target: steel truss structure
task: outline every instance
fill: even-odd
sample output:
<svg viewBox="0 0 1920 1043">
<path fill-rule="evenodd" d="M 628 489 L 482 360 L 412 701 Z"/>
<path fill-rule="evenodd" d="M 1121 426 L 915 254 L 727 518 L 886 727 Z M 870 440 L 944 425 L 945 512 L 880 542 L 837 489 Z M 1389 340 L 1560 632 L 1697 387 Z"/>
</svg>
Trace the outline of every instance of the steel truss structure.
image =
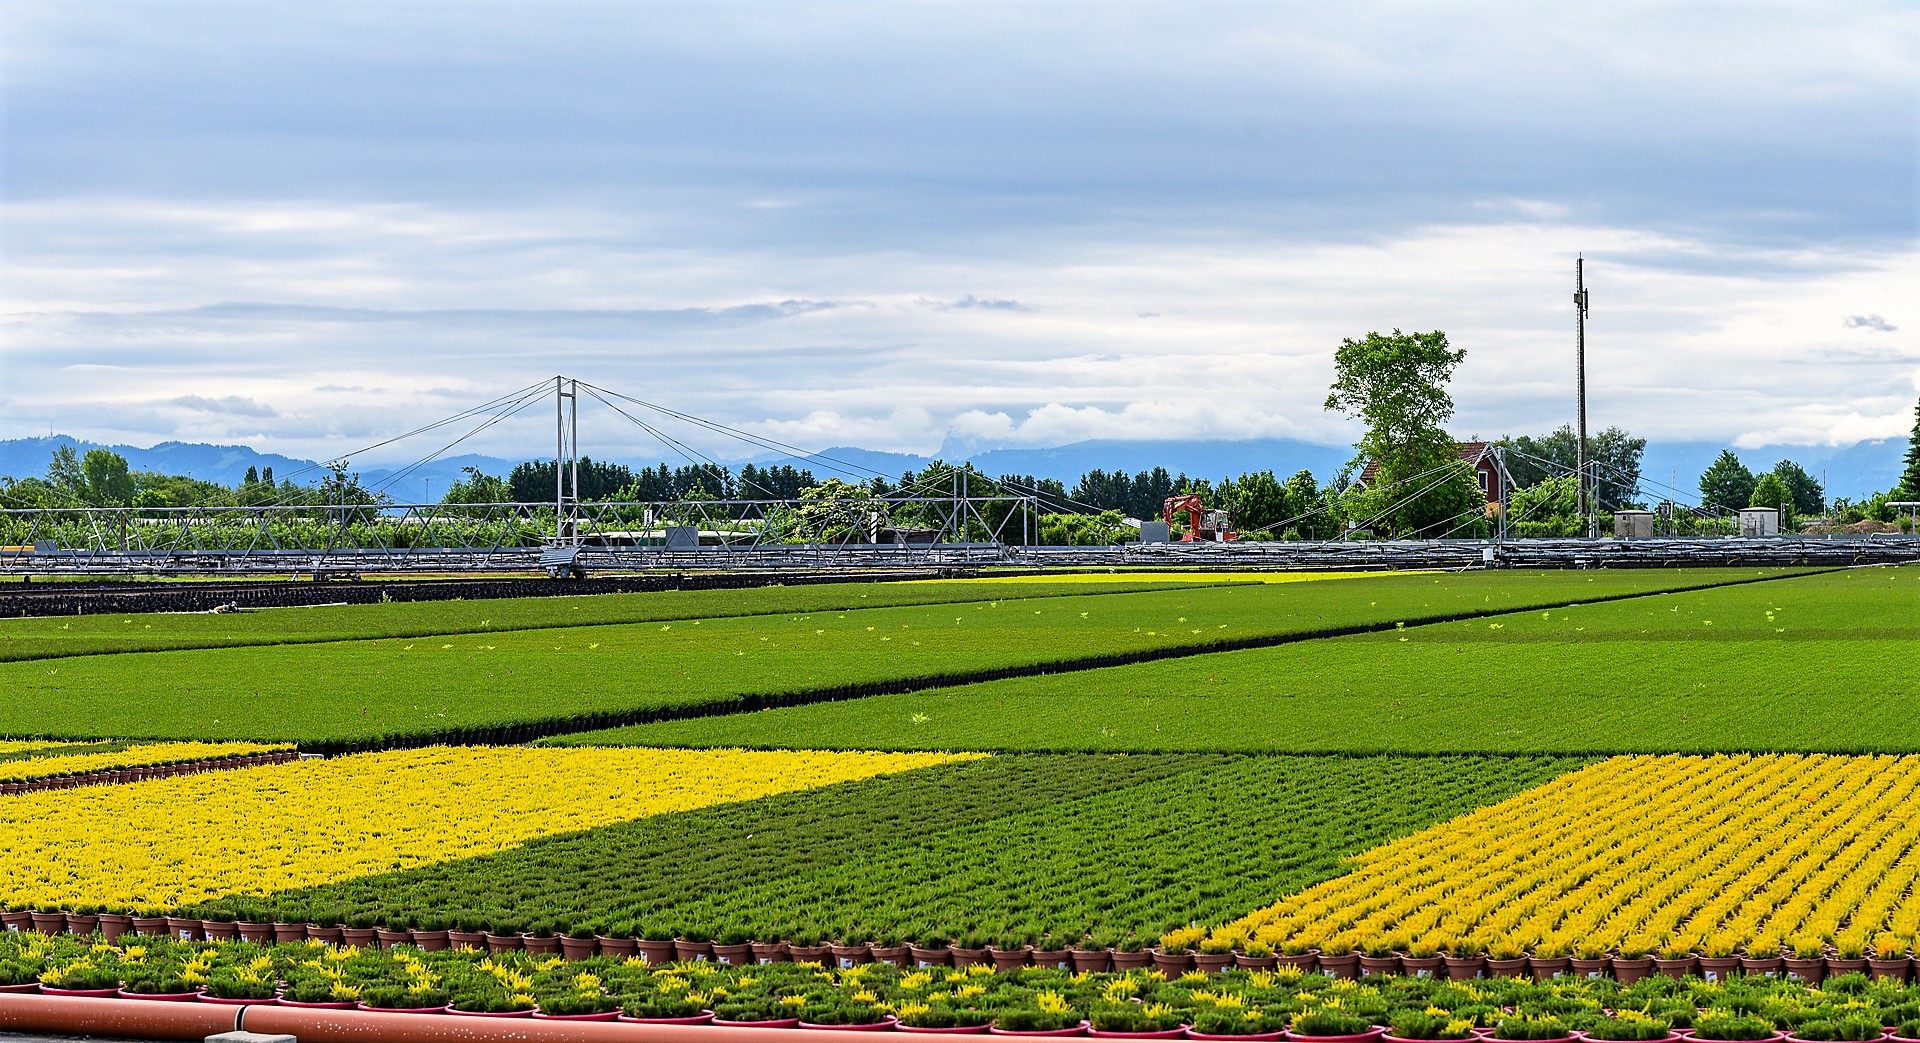
<svg viewBox="0 0 1920 1043">
<path fill-rule="evenodd" d="M 439 504 L 324 507 L 286 505 L 139 509 L 90 507 L 0 510 L 0 573 L 420 571 L 517 571 L 543 568 L 554 575 L 591 569 L 865 567 L 1002 562 L 1014 546 L 1032 543 L 1037 534 L 1039 505 L 1033 496 L 970 493 L 958 482 L 953 495 L 884 495 L 867 498 L 602 502 Z"/>
</svg>

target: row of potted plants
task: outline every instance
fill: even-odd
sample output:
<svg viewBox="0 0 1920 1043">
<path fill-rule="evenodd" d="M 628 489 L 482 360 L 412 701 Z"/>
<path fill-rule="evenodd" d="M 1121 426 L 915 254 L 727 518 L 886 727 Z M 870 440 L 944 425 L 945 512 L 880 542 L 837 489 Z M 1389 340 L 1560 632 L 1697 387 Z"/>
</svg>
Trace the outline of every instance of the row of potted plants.
<svg viewBox="0 0 1920 1043">
<path fill-rule="evenodd" d="M 0 782 L 0 796 L 49 790 L 122 783 L 289 762 L 299 759 L 298 752 L 289 748 L 270 752 L 227 756 L 207 757 L 153 764 L 131 764 L 127 766 L 66 773 L 49 774 Z M 62 761 L 70 758 L 47 758 L 33 761 L 50 772 L 63 766 Z"/>
<path fill-rule="evenodd" d="M 1093 973 L 1039 967 L 998 974 L 989 966 L 908 968 L 872 963 L 836 968 L 810 962 L 730 967 L 706 960 L 653 965 L 638 957 L 568 961 L 553 954 L 335 947 L 312 941 L 281 946 L 127 937 L 118 943 L 30 933 L 0 936 L 0 989 L 83 996 L 118 996 L 165 1001 L 363 1009 L 458 1016 L 523 1017 L 937 1032 L 1214 1040 L 1339 1040 L 1345 1043 L 1488 1039 L 1524 1043 L 1584 1039 L 1626 1043 L 1783 1040 L 1828 1043 L 1920 1039 L 1920 988 L 1851 972 L 1816 987 L 1779 978 L 1679 979 L 1656 976 L 1628 984 L 1604 978 L 1536 982 L 1515 978 L 1457 981 L 1400 976 L 1345 980 L 1286 966 L 1275 970 Z"/>
<path fill-rule="evenodd" d="M 1171 932 L 1155 947 L 1133 938 L 1109 948 L 1044 939 L 1038 946 L 1019 939 L 947 938 L 936 934 L 916 941 L 841 942 L 807 938 L 790 941 L 761 941 L 744 932 L 692 937 L 640 938 L 544 931 L 502 934 L 473 930 L 244 922 L 167 916 L 136 917 L 84 908 L 75 911 L 45 912 L 17 910 L 0 913 L 0 926 L 12 931 L 84 935 L 97 932 L 109 943 L 126 934 L 172 937 L 184 941 L 238 941 L 285 944 L 314 940 L 327 944 L 382 948 L 409 945 L 428 951 L 455 949 L 559 955 L 571 960 L 636 956 L 650 964 L 708 960 L 724 965 L 815 962 L 844 966 L 878 962 L 903 967 L 988 965 L 1002 971 L 1031 966 L 1089 972 L 1153 969 L 1172 975 L 1195 969 L 1212 974 L 1231 968 L 1268 971 L 1287 966 L 1340 978 L 1394 974 L 1464 980 L 1493 976 L 1530 977 L 1536 979 L 1613 977 L 1629 983 L 1656 974 L 1677 978 L 1695 974 L 1711 981 L 1736 974 L 1778 976 L 1816 984 L 1827 976 L 1862 971 L 1878 978 L 1906 981 L 1917 966 L 1911 953 L 1844 952 L 1834 949 L 1710 955 L 1672 950 L 1651 954 L 1611 953 L 1545 956 L 1516 951 L 1467 955 L 1372 950 L 1357 952 L 1276 952 L 1259 945 L 1223 951 L 1209 940 L 1192 946 L 1181 931 Z"/>
</svg>

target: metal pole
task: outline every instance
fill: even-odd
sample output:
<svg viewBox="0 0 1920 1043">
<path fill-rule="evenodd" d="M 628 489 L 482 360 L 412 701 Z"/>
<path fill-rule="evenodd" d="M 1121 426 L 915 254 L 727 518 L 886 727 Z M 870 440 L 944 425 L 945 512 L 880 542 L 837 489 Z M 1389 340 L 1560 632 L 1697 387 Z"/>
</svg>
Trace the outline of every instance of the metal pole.
<svg viewBox="0 0 1920 1043">
<path fill-rule="evenodd" d="M 556 541 L 564 538 L 563 523 L 564 479 L 565 429 L 563 406 L 564 402 L 562 390 L 563 378 L 559 375 L 555 376 L 556 414 L 556 488 L 555 499 L 556 521 Z"/>
<path fill-rule="evenodd" d="M 1584 257 L 1576 256 L 1576 290 L 1574 297 L 1576 308 L 1577 332 L 1576 344 L 1578 435 L 1576 477 L 1580 511 L 1587 519 L 1588 538 L 1597 538 L 1597 515 L 1589 477 L 1585 358 L 1585 324 L 1588 311 L 1588 296 L 1584 286 Z"/>
</svg>

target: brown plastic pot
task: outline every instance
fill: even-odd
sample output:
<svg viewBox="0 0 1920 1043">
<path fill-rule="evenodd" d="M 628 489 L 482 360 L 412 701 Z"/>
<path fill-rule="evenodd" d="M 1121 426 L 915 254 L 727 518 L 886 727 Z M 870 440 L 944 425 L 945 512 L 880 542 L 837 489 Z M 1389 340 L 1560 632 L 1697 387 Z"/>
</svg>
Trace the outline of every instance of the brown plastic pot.
<svg viewBox="0 0 1920 1043">
<path fill-rule="evenodd" d="M 596 936 L 595 940 L 599 951 L 603 955 L 617 959 L 624 959 L 636 955 L 638 950 L 635 940 L 629 937 L 618 938 L 607 936 Z"/>
<path fill-rule="evenodd" d="M 1700 974 L 1703 979 L 1710 982 L 1724 982 L 1726 978 L 1740 968 L 1740 961 L 1738 957 L 1712 957 L 1700 956 L 1697 960 Z"/>
<path fill-rule="evenodd" d="M 1277 958 L 1272 954 L 1258 957 L 1249 955 L 1243 952 L 1236 952 L 1235 957 L 1235 964 L 1238 968 L 1253 970 L 1273 970 L 1277 965 Z"/>
<path fill-rule="evenodd" d="M 1829 955 L 1826 959 L 1826 968 L 1828 976 L 1837 976 L 1843 974 L 1855 972 L 1864 972 L 1867 967 L 1867 961 L 1865 957 L 1853 958 L 1845 958 Z"/>
<path fill-rule="evenodd" d="M 413 945 L 424 951 L 442 951 L 454 947 L 453 932 L 448 930 L 411 929 L 407 932 Z"/>
<path fill-rule="evenodd" d="M 1399 965 L 1397 957 L 1391 955 L 1382 957 L 1360 954 L 1358 958 L 1358 966 L 1362 976 L 1377 976 L 1392 975 L 1398 973 Z"/>
<path fill-rule="evenodd" d="M 1569 960 L 1572 972 L 1576 977 L 1584 979 L 1595 979 L 1605 977 L 1608 970 L 1609 960 L 1604 957 L 1596 959 L 1585 959 L 1574 957 Z"/>
<path fill-rule="evenodd" d="M 833 959 L 830 947 L 826 945 L 800 945 L 788 943 L 788 952 L 793 962 L 800 963 L 810 962 L 824 964 Z"/>
<path fill-rule="evenodd" d="M 1401 953 L 1400 962 L 1401 971 L 1409 977 L 1422 978 L 1436 978 L 1444 975 L 1444 958 L 1439 956 L 1425 957 L 1413 957 Z"/>
<path fill-rule="evenodd" d="M 1654 960 L 1650 957 L 1642 957 L 1630 958 L 1616 955 L 1609 960 L 1616 979 L 1623 984 L 1632 984 L 1653 974 Z"/>
<path fill-rule="evenodd" d="M 491 932 L 482 932 L 486 951 L 491 954 L 495 954 L 516 951 L 524 951 L 524 940 L 519 934 L 495 934 Z"/>
<path fill-rule="evenodd" d="M 1673 979 L 1681 979 L 1694 971 L 1696 966 L 1696 959 L 1690 955 L 1684 958 L 1672 959 L 1656 957 L 1654 961 L 1659 973 Z"/>
<path fill-rule="evenodd" d="M 449 930 L 445 932 L 447 945 L 454 948 L 468 948 L 483 951 L 486 947 L 486 932 Z M 419 943 L 421 932 L 413 932 L 417 943 Z"/>
<path fill-rule="evenodd" d="M 371 947 L 374 943 L 376 932 L 375 928 L 362 928 L 342 927 L 341 932 L 342 945 L 360 948 Z"/>
<path fill-rule="evenodd" d="M 380 949 L 391 949 L 399 945 L 412 944 L 412 933 L 408 930 L 395 930 L 378 927 L 375 931 L 375 938 Z"/>
<path fill-rule="evenodd" d="M 1070 955 L 1074 970 L 1078 972 L 1086 972 L 1099 973 L 1107 971 L 1111 964 L 1111 954 L 1106 949 L 1072 949 Z"/>
<path fill-rule="evenodd" d="M 846 968 L 872 962 L 874 958 L 870 946 L 864 942 L 857 944 L 832 944 L 827 947 L 834 961 L 839 967 Z"/>
<path fill-rule="evenodd" d="M 121 914 L 100 914 L 98 926 L 104 940 L 111 942 L 131 931 L 133 926 L 131 917 Z"/>
<path fill-rule="evenodd" d="M 35 911 L 30 913 L 30 919 L 33 930 L 44 935 L 55 935 L 66 932 L 67 916 L 65 912 L 43 912 Z"/>
<path fill-rule="evenodd" d="M 32 912 L 23 910 L 0 912 L 0 926 L 10 933 L 33 930 Z"/>
<path fill-rule="evenodd" d="M 69 912 L 66 917 L 68 933 L 75 936 L 82 937 L 88 936 L 94 933 L 98 927 L 99 919 L 98 914 L 84 914 Z"/>
<path fill-rule="evenodd" d="M 996 972 L 1009 973 L 1027 966 L 1032 950 L 1031 946 L 1023 946 L 1013 949 L 1005 949 L 989 946 L 987 950 L 989 958 Z"/>
<path fill-rule="evenodd" d="M 914 946 L 909 946 L 909 953 L 916 967 L 937 967 L 952 966 L 952 954 L 950 950 L 944 947 L 931 949 Z"/>
<path fill-rule="evenodd" d="M 1278 953 L 1275 958 L 1277 967 L 1296 967 L 1305 972 L 1312 972 L 1317 967 L 1320 950 L 1312 949 L 1305 953 L 1297 954 Z"/>
<path fill-rule="evenodd" d="M 1884 958 L 1876 957 L 1868 960 L 1869 969 L 1876 979 L 1899 981 L 1905 982 L 1913 963 L 1911 956 L 1903 955 Z"/>
<path fill-rule="evenodd" d="M 1466 981 L 1483 977 L 1486 973 L 1486 958 L 1482 956 L 1460 956 L 1446 955 L 1442 957 L 1447 979 L 1454 981 Z"/>
<path fill-rule="evenodd" d="M 236 922 L 236 930 L 241 940 L 251 943 L 260 944 L 270 944 L 273 940 L 273 925 L 269 923 L 245 922 Z"/>
<path fill-rule="evenodd" d="M 1784 973 L 1784 959 L 1777 954 L 1770 956 L 1760 956 L 1748 955 L 1741 958 L 1740 963 L 1743 973 L 1752 976 L 1778 977 Z"/>
<path fill-rule="evenodd" d="M 959 968 L 989 962 L 988 949 L 984 948 L 972 948 L 952 947 L 948 950 L 952 966 Z"/>
<path fill-rule="evenodd" d="M 1195 953 L 1191 955 L 1195 969 L 1210 975 L 1217 974 L 1233 964 L 1233 953 Z"/>
<path fill-rule="evenodd" d="M 305 924 L 295 924 L 280 922 L 275 922 L 272 927 L 273 931 L 273 939 L 276 943 L 287 944 L 305 940 L 307 936 Z M 137 929 L 140 920 L 135 919 Z"/>
<path fill-rule="evenodd" d="M 317 924 L 310 923 L 305 926 L 306 935 L 308 939 L 332 945 L 339 945 L 342 940 L 342 929 L 336 925 L 321 926 Z"/>
<path fill-rule="evenodd" d="M 201 934 L 204 939 L 211 942 L 224 941 L 234 941 L 239 939 L 239 931 L 237 923 L 230 921 L 203 920 L 199 921 Z"/>
<path fill-rule="evenodd" d="M 883 947 L 875 945 L 869 947 L 874 962 L 888 964 L 898 967 L 912 967 L 913 963 L 909 947 L 904 945 Z"/>
<path fill-rule="evenodd" d="M 560 940 L 553 935 L 539 936 L 528 933 L 524 933 L 520 935 L 522 949 L 530 954 L 543 955 L 554 955 L 560 952 Z"/>
<path fill-rule="evenodd" d="M 726 966 L 735 967 L 745 966 L 754 963 L 753 948 L 751 943 L 722 944 L 715 943 L 712 947 L 712 955 L 715 962 Z"/>
<path fill-rule="evenodd" d="M 674 951 L 675 959 L 682 962 L 691 962 L 710 959 L 712 954 L 712 947 L 710 942 L 699 942 L 682 939 L 676 939 L 674 943 Z"/>
<path fill-rule="evenodd" d="M 164 918 L 170 936 L 180 941 L 191 941 L 204 940 L 201 921 L 197 918 L 193 919 L 169 916 Z"/>
<path fill-rule="evenodd" d="M 1157 947 L 1149 951 L 1153 967 L 1171 978 L 1184 973 L 1193 966 L 1191 953 L 1168 953 Z"/>
<path fill-rule="evenodd" d="M 1788 976 L 1809 984 L 1817 984 L 1825 977 L 1826 961 L 1822 958 L 1803 959 L 1789 956 L 1783 960 Z"/>
<path fill-rule="evenodd" d="M 581 938 L 562 936 L 558 942 L 561 955 L 572 962 L 591 958 L 599 953 L 599 942 L 593 937 Z"/>
<path fill-rule="evenodd" d="M 1045 950 L 1036 948 L 1031 953 L 1032 965 L 1036 967 L 1062 969 L 1073 969 L 1072 949 Z"/>
<path fill-rule="evenodd" d="M 1115 972 L 1125 972 L 1131 970 L 1144 969 L 1152 964 L 1153 956 L 1151 951 L 1144 949 L 1125 951 L 1115 949 L 1110 954 L 1110 962 Z"/>
<path fill-rule="evenodd" d="M 1321 953 L 1315 959 L 1321 971 L 1334 978 L 1353 979 L 1358 978 L 1359 955 L 1354 953 L 1339 955 L 1332 955 Z"/>
<path fill-rule="evenodd" d="M 1571 959 L 1567 957 L 1529 957 L 1529 967 L 1536 983 L 1545 983 L 1559 976 L 1563 976 L 1571 973 Z"/>
<path fill-rule="evenodd" d="M 1530 972 L 1530 961 L 1525 956 L 1511 959 L 1496 959 L 1490 956 L 1486 960 L 1487 969 L 1490 976 L 1499 977 L 1520 977 L 1527 976 Z"/>
<path fill-rule="evenodd" d="M 789 948 L 786 942 L 781 941 L 773 942 L 755 942 L 750 944 L 756 964 L 764 964 L 790 962 Z"/>
<path fill-rule="evenodd" d="M 675 945 L 671 939 L 636 939 L 636 949 L 648 965 L 660 965 L 672 962 L 674 958 Z"/>
</svg>

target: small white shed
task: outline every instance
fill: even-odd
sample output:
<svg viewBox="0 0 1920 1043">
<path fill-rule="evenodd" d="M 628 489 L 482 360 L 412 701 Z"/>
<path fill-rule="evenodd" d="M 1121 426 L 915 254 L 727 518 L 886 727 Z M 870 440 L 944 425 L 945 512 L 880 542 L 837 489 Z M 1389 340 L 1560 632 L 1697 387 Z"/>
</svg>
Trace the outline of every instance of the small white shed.
<svg viewBox="0 0 1920 1043">
<path fill-rule="evenodd" d="M 1756 537 L 1777 536 L 1779 532 L 1779 511 L 1773 508 L 1747 507 L 1740 510 L 1739 515 L 1740 536 L 1745 537 Z"/>
</svg>

